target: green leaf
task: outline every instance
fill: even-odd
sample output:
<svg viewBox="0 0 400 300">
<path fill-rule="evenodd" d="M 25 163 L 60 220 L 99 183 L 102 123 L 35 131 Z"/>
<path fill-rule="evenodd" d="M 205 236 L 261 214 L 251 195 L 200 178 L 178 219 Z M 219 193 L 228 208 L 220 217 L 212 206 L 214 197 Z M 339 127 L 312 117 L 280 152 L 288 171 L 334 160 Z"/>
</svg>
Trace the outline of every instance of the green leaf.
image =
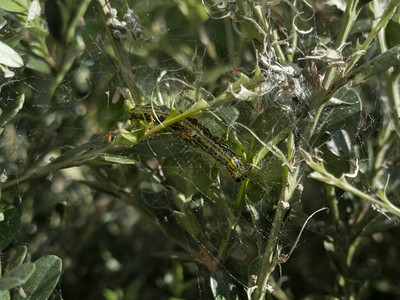
<svg viewBox="0 0 400 300">
<path fill-rule="evenodd" d="M 10 294 L 8 290 L 4 291 L 0 290 L 0 300 L 10 300 Z"/>
<path fill-rule="evenodd" d="M 366 17 L 364 18 L 360 18 L 355 21 L 351 30 L 350 35 L 353 35 L 365 32 L 369 32 L 371 29 L 372 23 L 370 18 Z M 357 40 L 357 44 L 359 44 L 358 38 Z M 355 48 L 358 50 L 361 48 Z"/>
<path fill-rule="evenodd" d="M 166 157 L 175 155 L 181 153 L 186 152 L 190 148 L 186 146 L 186 143 L 183 143 L 181 139 L 176 136 L 178 135 L 170 134 L 162 134 L 160 135 L 156 135 L 147 139 L 143 140 L 139 143 L 131 147 L 129 151 L 133 153 L 138 154 L 141 156 L 162 157 Z"/>
<path fill-rule="evenodd" d="M 374 259 L 370 258 L 363 262 L 358 265 L 356 270 L 355 271 L 355 279 L 361 282 L 369 281 L 373 278 L 375 278 L 380 277 L 381 273 L 381 267 L 379 263 L 376 259 Z"/>
<path fill-rule="evenodd" d="M 268 141 L 274 136 L 282 132 L 287 126 L 287 125 L 292 123 L 289 116 L 287 112 L 284 108 L 271 106 L 266 108 L 264 112 L 258 116 L 252 125 L 254 132 L 260 140 L 264 142 Z M 258 143 L 257 143 L 259 148 L 264 146 Z"/>
<path fill-rule="evenodd" d="M 139 135 L 143 136 L 144 131 L 143 129 L 143 133 L 141 129 L 141 131 L 129 132 L 121 132 L 113 142 L 114 145 L 133 145 L 137 144 L 140 139 L 138 136 Z"/>
<path fill-rule="evenodd" d="M 0 223 L 0 251 L 3 251 L 10 243 L 14 238 L 18 231 L 20 227 L 20 214 L 14 206 L 8 204 L 0 203 L 0 214 L 3 214 L 3 219 Z"/>
<path fill-rule="evenodd" d="M 340 10 L 344 12 L 346 8 L 346 0 L 326 0 L 325 3 L 325 5 L 335 6 Z"/>
<path fill-rule="evenodd" d="M 285 110 L 279 107 L 270 107 L 257 117 L 252 126 L 256 140 L 255 146 L 251 150 L 253 155 L 252 162 L 257 165 L 269 152 L 271 152 L 278 157 L 280 157 L 281 151 L 274 147 L 286 138 L 291 130 L 293 129 L 296 123 L 292 121 Z M 286 157 L 285 160 L 287 162 Z"/>
<path fill-rule="evenodd" d="M 333 253 L 335 252 L 335 248 L 334 243 L 330 242 L 325 240 L 323 244 L 325 249 L 327 252 L 331 252 Z"/>
<path fill-rule="evenodd" d="M 0 29 L 4 27 L 7 23 L 6 19 L 3 17 L 4 13 L 3 11 L 0 11 Z"/>
<path fill-rule="evenodd" d="M 38 0 L 32 0 L 31 4 L 30 5 L 26 22 L 29 22 L 34 19 L 38 16 L 40 16 L 41 12 L 41 8 L 40 4 Z"/>
<path fill-rule="evenodd" d="M 7 11 L 16 12 L 25 13 L 28 11 L 29 5 L 29 0 L 2 0 L 0 3 L 0 8 L 1 8 Z"/>
<path fill-rule="evenodd" d="M 225 107 L 220 110 L 219 111 L 220 114 L 225 123 L 229 124 L 227 125 L 231 125 L 238 119 L 240 112 L 239 114 L 239 110 L 235 107 L 231 106 L 227 106 L 229 107 Z"/>
<path fill-rule="evenodd" d="M 239 91 L 236 93 L 235 93 L 232 88 L 231 92 L 235 98 L 240 100 L 247 101 L 254 101 L 258 99 L 259 98 L 259 94 L 250 90 L 246 89 L 243 85 L 241 85 Z"/>
<path fill-rule="evenodd" d="M 358 14 L 360 10 L 366 5 L 373 0 L 359 0 L 357 6 Z"/>
<path fill-rule="evenodd" d="M 187 0 L 185 1 L 180 1 L 178 2 L 178 6 L 183 15 L 185 16 L 192 25 L 193 27 L 197 27 L 201 24 L 203 23 L 209 18 L 204 8 L 201 3 L 196 0 Z"/>
<path fill-rule="evenodd" d="M 34 263 L 25 263 L 21 265 L 14 268 L 9 272 L 5 274 L 1 279 L 0 277 L 0 290 L 9 290 L 16 287 L 20 286 L 26 282 L 34 272 L 35 271 L 35 267 Z"/>
<path fill-rule="evenodd" d="M 10 78 L 14 77 L 15 73 L 15 72 L 12 71 L 3 65 L 0 64 L 0 68 L 3 73 L 5 78 Z"/>
<path fill-rule="evenodd" d="M 103 295 L 106 300 L 118 300 L 118 294 L 114 291 L 110 289 L 106 289 L 103 291 Z"/>
<path fill-rule="evenodd" d="M 388 48 L 390 48 L 395 47 L 395 46 L 400 44 L 400 33 L 399 35 L 400 29 L 400 23 L 390 20 L 387 25 L 385 29 L 385 35 Z"/>
<path fill-rule="evenodd" d="M 24 36 L 15 34 L 16 35 L 12 35 L 3 40 L 8 46 L 14 49 L 20 43 Z"/>
<path fill-rule="evenodd" d="M 18 53 L 9 46 L 3 42 L 1 40 L 0 42 L 0 64 L 5 65 L 9 67 L 18 68 L 23 66 L 24 64 L 22 59 Z"/>
<path fill-rule="evenodd" d="M 21 94 L 8 105 L 4 108 L 2 113 L 0 116 L 0 128 L 3 128 L 10 120 L 16 116 L 18 112 L 22 109 L 24 102 L 25 98 L 25 94 Z"/>
<path fill-rule="evenodd" d="M 231 280 L 231 276 L 225 271 L 219 270 L 212 272 L 210 278 L 210 284 L 214 299 L 217 300 L 235 300 L 239 299 L 238 295 L 235 290 L 236 288 L 234 284 L 229 280 Z"/>
<path fill-rule="evenodd" d="M 89 159 L 94 159 L 92 158 L 96 156 L 94 154 L 93 157 L 89 157 L 90 152 L 96 152 L 100 148 L 105 146 L 107 142 L 103 142 L 98 141 L 94 142 L 89 142 L 78 146 L 72 149 L 67 151 L 58 157 L 52 162 L 54 163 L 58 163 L 64 161 L 73 160 L 81 156 L 85 155 Z M 75 165 L 81 165 L 85 162 L 83 161 L 77 160 Z"/>
<path fill-rule="evenodd" d="M 22 287 L 27 297 L 23 297 L 18 294 L 14 294 L 12 300 L 27 300 L 48 299 L 55 287 L 58 281 L 61 274 L 62 264 L 61 259 L 54 255 L 48 255 L 36 260 L 34 264 L 36 268 L 35 272 L 31 276 L 26 283 L 23 284 Z"/>
<path fill-rule="evenodd" d="M 184 113 L 181 115 L 190 116 L 193 112 L 197 112 L 206 109 L 209 105 L 204 99 L 200 100 L 193 105 Z"/>
<path fill-rule="evenodd" d="M 338 85 L 338 87 L 342 86 L 353 80 L 353 84 L 358 84 L 364 82 L 381 73 L 392 67 L 394 67 L 400 64 L 400 45 L 391 48 L 387 51 L 358 67 L 352 71 L 342 79 Z"/>
<path fill-rule="evenodd" d="M 250 40 L 257 40 L 261 45 L 263 42 L 263 37 L 262 30 L 260 26 L 254 19 L 246 17 L 242 17 L 241 19 L 240 17 L 240 29 L 238 28 L 237 27 L 236 23 L 233 23 L 236 32 L 243 37 Z"/>
<path fill-rule="evenodd" d="M 336 102 L 340 101 L 347 104 L 333 106 L 329 112 L 328 118 L 325 120 L 325 124 L 323 128 L 324 131 L 338 131 L 344 129 L 346 130 L 351 140 L 353 140 L 356 136 L 361 115 L 362 107 L 362 103 L 359 95 L 354 89 L 343 87 L 337 91 L 334 97 Z"/>
<path fill-rule="evenodd" d="M 10 260 L 7 265 L 7 270 L 9 271 L 20 265 L 21 265 L 25 258 L 27 253 L 27 247 L 25 246 L 21 246 L 17 248 L 16 252 Z"/>
<path fill-rule="evenodd" d="M 199 238 L 202 231 L 199 223 L 194 215 L 185 214 L 185 213 L 177 211 L 173 211 L 173 213 L 179 224 L 192 236 L 196 238 Z"/>
<path fill-rule="evenodd" d="M 166 176 L 168 183 L 187 196 L 190 196 L 197 192 L 205 189 L 212 185 L 216 178 L 216 174 L 211 167 L 212 162 L 206 158 L 206 156 L 195 151 L 186 153 L 183 155 L 176 155 L 172 157 L 169 157 L 164 161 L 162 170 Z"/>
<path fill-rule="evenodd" d="M 50 75 L 51 74 L 51 70 L 49 66 L 46 62 L 41 59 L 36 58 L 38 57 L 33 56 L 29 56 L 28 60 L 26 64 L 26 68 L 29 68 L 38 72 Z"/>
<path fill-rule="evenodd" d="M 330 151 L 336 156 L 350 158 L 351 156 L 352 148 L 351 141 L 349 135 L 346 130 L 340 130 L 331 134 L 331 139 L 327 142 L 327 146 Z"/>
</svg>

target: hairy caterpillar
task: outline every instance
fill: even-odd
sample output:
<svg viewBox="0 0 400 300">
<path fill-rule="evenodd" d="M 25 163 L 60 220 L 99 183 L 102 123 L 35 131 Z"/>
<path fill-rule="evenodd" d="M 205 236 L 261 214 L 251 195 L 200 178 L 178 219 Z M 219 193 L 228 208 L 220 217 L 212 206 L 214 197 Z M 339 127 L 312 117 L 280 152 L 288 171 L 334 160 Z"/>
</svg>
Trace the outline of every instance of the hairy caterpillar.
<svg viewBox="0 0 400 300">
<path fill-rule="evenodd" d="M 191 142 L 196 147 L 212 157 L 218 162 L 223 165 L 230 175 L 238 182 L 247 178 L 247 169 L 241 159 L 235 155 L 235 154 L 223 140 L 212 135 L 210 131 L 205 127 L 198 123 L 197 119 L 187 118 L 171 125 L 170 127 L 173 131 L 180 132 L 184 138 Z M 150 121 L 154 121 L 158 123 L 162 123 L 167 118 L 171 111 L 166 106 L 157 107 L 153 107 L 150 105 L 144 105 L 146 106 L 136 107 L 130 111 L 129 119 L 144 119 Z"/>
</svg>

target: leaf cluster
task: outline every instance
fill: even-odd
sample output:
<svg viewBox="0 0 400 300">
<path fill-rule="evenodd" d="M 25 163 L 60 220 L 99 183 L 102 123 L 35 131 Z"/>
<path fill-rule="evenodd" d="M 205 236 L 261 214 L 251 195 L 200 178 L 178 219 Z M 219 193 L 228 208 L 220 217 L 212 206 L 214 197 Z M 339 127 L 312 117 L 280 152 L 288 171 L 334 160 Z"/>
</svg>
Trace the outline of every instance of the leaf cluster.
<svg viewBox="0 0 400 300">
<path fill-rule="evenodd" d="M 0 299 L 64 299 L 247 299 L 319 297 L 359 299 L 399 295 L 393 279 L 400 274 L 391 261 L 398 260 L 399 176 L 400 99 L 399 86 L 400 64 L 399 1 L 302 1 L 182 1 L 144 0 L 111 3 L 107 1 L 5 0 L 0 5 L 0 172 L 0 250 L 2 254 Z M 169 129 L 186 118 L 194 119 L 227 150 L 225 154 L 243 162 L 246 174 L 239 183 L 227 172 L 223 162 L 232 161 L 215 151 L 203 151 L 189 142 L 192 134 Z M 172 113 L 161 121 L 129 120 L 129 110 L 146 103 L 156 107 L 167 106 Z"/>
</svg>

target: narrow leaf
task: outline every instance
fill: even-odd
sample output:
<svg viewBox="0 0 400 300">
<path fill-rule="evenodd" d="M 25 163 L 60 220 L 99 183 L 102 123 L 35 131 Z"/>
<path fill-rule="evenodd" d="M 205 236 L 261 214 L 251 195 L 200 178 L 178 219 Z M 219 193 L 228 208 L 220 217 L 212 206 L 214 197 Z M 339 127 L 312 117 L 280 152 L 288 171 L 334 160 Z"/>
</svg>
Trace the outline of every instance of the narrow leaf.
<svg viewBox="0 0 400 300">
<path fill-rule="evenodd" d="M 128 158 L 128 157 L 110 154 L 106 154 L 104 153 L 99 155 L 93 159 L 93 162 L 101 163 L 102 162 L 114 163 L 126 165 L 133 165 L 137 163 L 137 161 L 133 159 Z"/>
</svg>

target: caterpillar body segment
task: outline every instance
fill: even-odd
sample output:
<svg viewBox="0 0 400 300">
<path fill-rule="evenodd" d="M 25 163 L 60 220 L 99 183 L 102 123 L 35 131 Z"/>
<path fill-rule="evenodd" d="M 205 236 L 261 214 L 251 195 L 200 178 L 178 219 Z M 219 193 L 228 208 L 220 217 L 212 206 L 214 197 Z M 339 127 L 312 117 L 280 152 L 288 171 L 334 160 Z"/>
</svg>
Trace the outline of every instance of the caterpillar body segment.
<svg viewBox="0 0 400 300">
<path fill-rule="evenodd" d="M 224 166 L 228 173 L 238 182 L 239 182 L 247 178 L 248 174 L 247 168 L 240 158 L 236 156 L 234 152 L 230 148 L 223 140 L 218 137 L 213 136 L 207 128 L 203 126 L 195 119 L 191 118 L 187 118 L 179 121 L 169 126 L 174 132 L 180 132 L 183 137 L 186 140 L 190 141 L 194 147 L 198 148 L 203 152 L 210 156 L 223 166 Z M 133 108 L 129 114 L 130 119 L 138 119 L 156 122 L 156 123 L 160 124 L 167 118 L 170 113 L 170 110 L 164 106 L 157 107 L 148 105 Z"/>
</svg>

